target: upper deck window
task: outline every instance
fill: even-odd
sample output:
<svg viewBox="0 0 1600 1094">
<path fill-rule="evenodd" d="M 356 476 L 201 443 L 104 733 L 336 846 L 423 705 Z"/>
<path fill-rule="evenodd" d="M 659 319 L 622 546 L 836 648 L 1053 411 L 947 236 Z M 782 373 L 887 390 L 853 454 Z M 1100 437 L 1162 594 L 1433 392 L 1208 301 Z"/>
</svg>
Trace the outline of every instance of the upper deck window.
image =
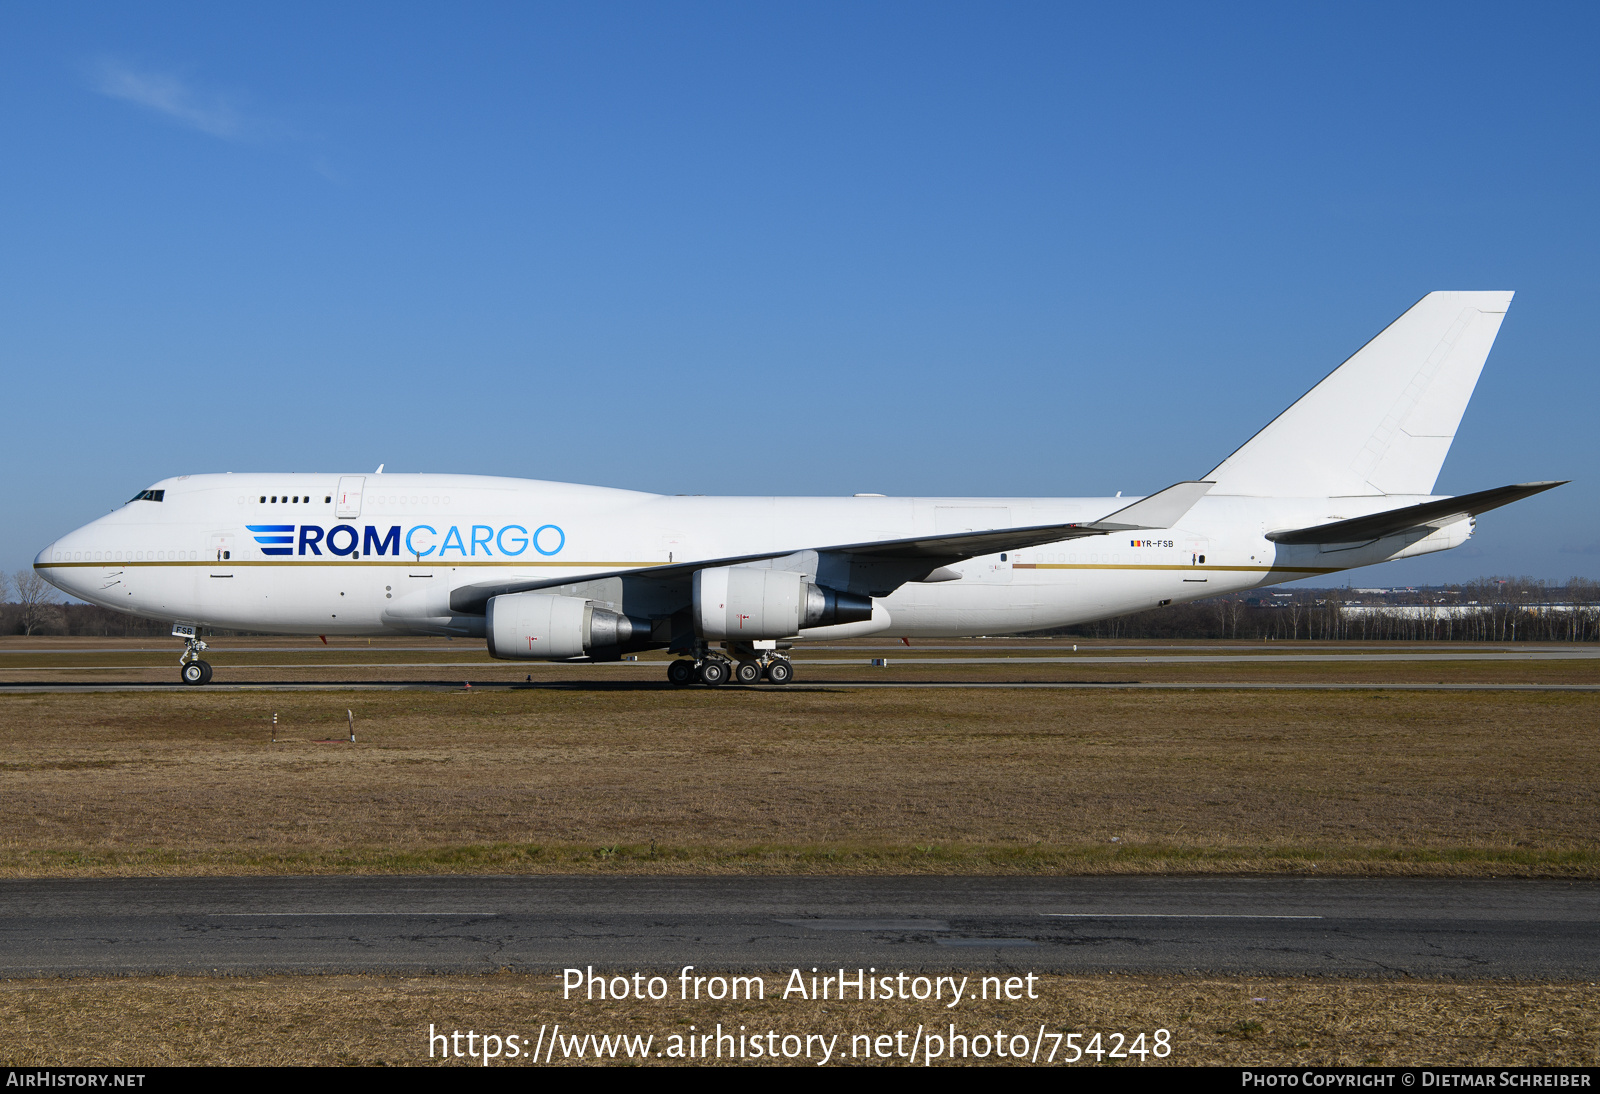
<svg viewBox="0 0 1600 1094">
<path fill-rule="evenodd" d="M 130 503 L 141 500 L 160 502 L 164 501 L 164 490 L 145 490 L 140 492 L 130 499 Z"/>
</svg>

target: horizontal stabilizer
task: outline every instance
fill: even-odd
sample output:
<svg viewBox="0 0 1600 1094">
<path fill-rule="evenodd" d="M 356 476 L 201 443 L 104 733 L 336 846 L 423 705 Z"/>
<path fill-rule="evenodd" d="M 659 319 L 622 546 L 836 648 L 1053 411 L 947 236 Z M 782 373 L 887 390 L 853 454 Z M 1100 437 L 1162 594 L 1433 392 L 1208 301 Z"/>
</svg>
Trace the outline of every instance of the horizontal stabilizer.
<svg viewBox="0 0 1600 1094">
<path fill-rule="evenodd" d="M 1373 540 L 1423 526 L 1443 526 L 1523 499 L 1564 484 L 1566 480 L 1515 484 L 1446 499 L 1418 504 L 1356 518 L 1303 528 L 1266 533 L 1267 540 L 1288 545 L 1302 544 L 1355 543 Z"/>
</svg>

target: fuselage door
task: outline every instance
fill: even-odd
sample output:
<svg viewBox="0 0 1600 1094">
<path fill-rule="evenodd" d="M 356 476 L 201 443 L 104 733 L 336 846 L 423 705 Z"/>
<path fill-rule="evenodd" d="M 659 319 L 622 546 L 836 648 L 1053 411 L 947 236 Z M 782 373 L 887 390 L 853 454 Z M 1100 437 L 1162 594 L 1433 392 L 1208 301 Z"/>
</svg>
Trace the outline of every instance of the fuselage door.
<svg viewBox="0 0 1600 1094">
<path fill-rule="evenodd" d="M 688 538 L 683 532 L 671 531 L 662 531 L 659 537 L 658 550 L 658 556 L 670 564 L 690 557 L 688 550 Z"/>
<path fill-rule="evenodd" d="M 231 560 L 231 556 L 235 546 L 235 534 L 231 532 L 215 532 L 210 535 L 209 547 L 206 559 L 218 562 L 226 562 Z"/>
<path fill-rule="evenodd" d="M 365 476 L 348 476 L 340 478 L 336 500 L 336 519 L 358 519 L 361 514 L 363 489 Z"/>
<path fill-rule="evenodd" d="M 935 534 L 948 535 L 1008 528 L 1012 526 L 1010 507 L 960 506 L 935 506 Z M 1009 584 L 1012 580 L 1013 568 L 1009 553 L 1002 553 L 974 560 L 966 564 L 965 574 L 967 579 L 992 584 Z"/>
<path fill-rule="evenodd" d="M 1184 554 L 1180 556 L 1180 563 L 1187 564 L 1188 570 L 1182 572 L 1180 584 L 1194 586 L 1209 583 L 1209 575 L 1207 571 L 1207 555 L 1210 541 L 1202 537 L 1188 536 L 1183 539 Z M 1192 595 L 1200 591 L 1196 587 L 1187 591 L 1187 595 Z"/>
</svg>

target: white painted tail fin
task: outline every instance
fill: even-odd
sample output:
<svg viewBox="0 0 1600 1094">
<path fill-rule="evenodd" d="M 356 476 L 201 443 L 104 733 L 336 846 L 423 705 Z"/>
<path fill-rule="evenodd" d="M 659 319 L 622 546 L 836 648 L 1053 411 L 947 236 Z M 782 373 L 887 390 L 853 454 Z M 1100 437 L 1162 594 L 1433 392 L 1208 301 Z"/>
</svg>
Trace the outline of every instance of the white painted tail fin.
<svg viewBox="0 0 1600 1094">
<path fill-rule="evenodd" d="M 1457 428 L 1512 297 L 1512 292 L 1437 291 L 1427 295 L 1204 477 L 1216 483 L 1211 495 L 1310 497 L 1431 494 Z"/>
</svg>

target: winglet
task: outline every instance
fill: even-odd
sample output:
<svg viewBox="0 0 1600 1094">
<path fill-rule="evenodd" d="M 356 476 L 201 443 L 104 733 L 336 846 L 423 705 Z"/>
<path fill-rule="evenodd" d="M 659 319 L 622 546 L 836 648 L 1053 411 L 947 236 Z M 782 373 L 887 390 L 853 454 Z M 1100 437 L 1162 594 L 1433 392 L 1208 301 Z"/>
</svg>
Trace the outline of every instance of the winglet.
<svg viewBox="0 0 1600 1094">
<path fill-rule="evenodd" d="M 1142 499 L 1084 527 L 1107 532 L 1141 529 L 1163 529 L 1172 527 L 1188 513 L 1192 508 L 1215 484 L 1210 481 L 1183 481 Z"/>
</svg>

